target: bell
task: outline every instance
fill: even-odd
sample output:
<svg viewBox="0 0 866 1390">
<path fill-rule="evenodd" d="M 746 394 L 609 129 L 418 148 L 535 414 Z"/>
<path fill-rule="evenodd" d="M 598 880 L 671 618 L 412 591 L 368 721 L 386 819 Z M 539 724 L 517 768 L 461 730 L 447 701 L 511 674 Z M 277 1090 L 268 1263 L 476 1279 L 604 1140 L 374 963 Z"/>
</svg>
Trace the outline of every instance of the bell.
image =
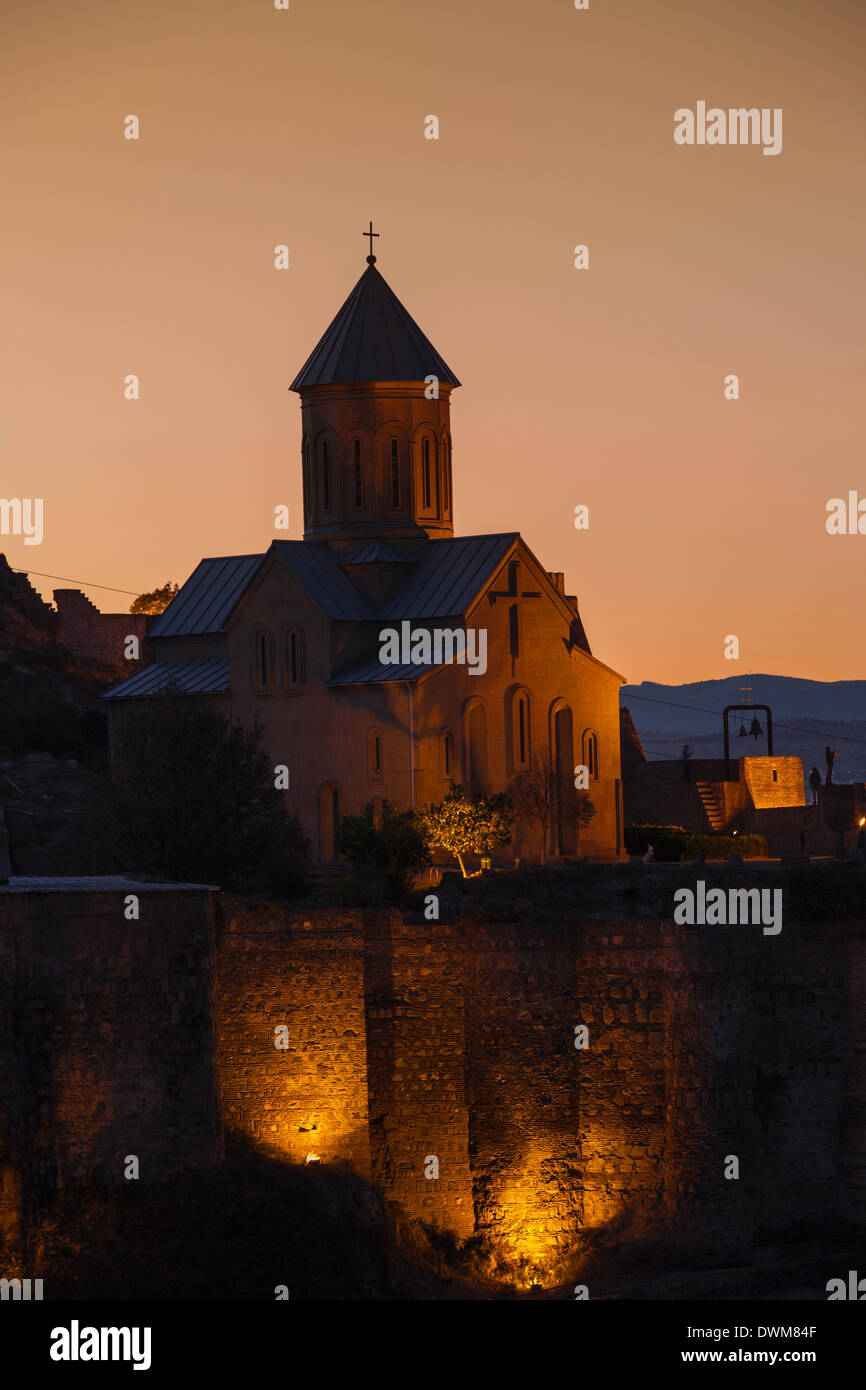
<svg viewBox="0 0 866 1390">
<path fill-rule="evenodd" d="M 757 739 L 763 732 L 760 724 L 756 716 L 753 720 L 750 727 L 749 732 L 752 735 Z"/>
<path fill-rule="evenodd" d="M 738 733 L 738 737 L 747 737 L 747 732 L 744 723 L 741 723 Z"/>
</svg>

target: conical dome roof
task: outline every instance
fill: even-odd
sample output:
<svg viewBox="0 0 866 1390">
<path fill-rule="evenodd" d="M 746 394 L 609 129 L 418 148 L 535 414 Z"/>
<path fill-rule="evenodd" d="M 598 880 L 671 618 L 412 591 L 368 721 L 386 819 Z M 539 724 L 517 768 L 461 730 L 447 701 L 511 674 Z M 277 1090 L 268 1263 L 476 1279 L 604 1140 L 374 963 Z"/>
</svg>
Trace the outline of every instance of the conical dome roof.
<svg viewBox="0 0 866 1390">
<path fill-rule="evenodd" d="M 456 387 L 461 383 L 437 352 L 374 265 L 370 264 L 292 383 L 290 389 L 299 392 L 309 387 L 360 382 L 393 381 L 423 381 L 431 375 Z"/>
</svg>

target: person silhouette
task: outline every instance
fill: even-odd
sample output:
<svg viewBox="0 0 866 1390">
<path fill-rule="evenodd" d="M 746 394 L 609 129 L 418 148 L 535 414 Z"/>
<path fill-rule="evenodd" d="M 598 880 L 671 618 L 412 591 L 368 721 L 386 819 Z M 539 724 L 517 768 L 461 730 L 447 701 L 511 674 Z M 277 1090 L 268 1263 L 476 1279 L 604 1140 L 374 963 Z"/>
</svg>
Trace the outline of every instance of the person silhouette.
<svg viewBox="0 0 866 1390">
<path fill-rule="evenodd" d="M 812 804 L 816 805 L 818 801 L 818 789 L 821 784 L 821 777 L 818 768 L 813 766 L 809 778 L 809 786 L 812 791 Z"/>
</svg>

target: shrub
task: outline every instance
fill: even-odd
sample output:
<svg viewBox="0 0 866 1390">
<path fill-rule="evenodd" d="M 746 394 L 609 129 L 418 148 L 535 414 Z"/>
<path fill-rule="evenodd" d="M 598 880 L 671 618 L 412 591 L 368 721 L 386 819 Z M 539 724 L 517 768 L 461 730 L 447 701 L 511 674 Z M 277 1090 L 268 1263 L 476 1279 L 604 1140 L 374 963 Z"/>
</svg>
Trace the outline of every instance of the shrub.
<svg viewBox="0 0 866 1390">
<path fill-rule="evenodd" d="M 419 817 L 411 810 L 402 811 L 388 800 L 376 805 L 373 801 L 366 803 L 359 816 L 341 816 L 339 840 L 341 852 L 357 871 L 360 891 L 374 897 L 377 883 L 384 885 L 385 896 L 395 900 L 401 897 L 410 889 L 417 871 L 429 864 L 430 854 L 427 833 Z"/>
<path fill-rule="evenodd" d="M 753 834 L 736 834 L 692 833 L 679 826 L 663 826 L 647 824 L 625 826 L 625 845 L 630 854 L 643 854 L 651 843 L 657 862 L 677 862 L 694 859 L 701 854 L 708 859 L 725 859 L 734 851 L 745 859 L 766 856 L 768 851 L 765 837 Z"/>
</svg>

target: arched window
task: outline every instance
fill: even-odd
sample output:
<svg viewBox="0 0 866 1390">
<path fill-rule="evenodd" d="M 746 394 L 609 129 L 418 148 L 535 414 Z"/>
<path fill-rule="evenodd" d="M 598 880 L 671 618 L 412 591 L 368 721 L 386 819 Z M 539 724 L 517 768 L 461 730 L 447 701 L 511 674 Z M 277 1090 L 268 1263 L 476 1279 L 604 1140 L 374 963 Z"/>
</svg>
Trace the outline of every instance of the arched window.
<svg viewBox="0 0 866 1390">
<path fill-rule="evenodd" d="M 597 779 L 599 775 L 598 766 L 598 743 L 596 734 L 591 730 L 586 730 L 583 735 L 582 743 L 583 751 L 583 761 L 588 770 L 590 778 Z"/>
<path fill-rule="evenodd" d="M 311 480 L 312 468 L 311 448 L 308 442 L 304 447 L 303 466 L 303 492 L 305 515 L 309 516 L 312 511 Z"/>
<path fill-rule="evenodd" d="M 368 740 L 368 776 L 373 779 L 381 779 L 383 770 L 382 755 L 382 742 L 381 733 L 377 727 L 369 731 Z"/>
<path fill-rule="evenodd" d="M 422 445 L 422 502 L 423 508 L 429 510 L 431 506 L 431 471 L 430 448 L 430 439 L 424 438 Z"/>
<path fill-rule="evenodd" d="M 353 444 L 354 480 L 354 493 L 355 507 L 359 508 L 363 507 L 363 479 L 361 459 L 361 440 L 356 438 Z"/>
<path fill-rule="evenodd" d="M 449 781 L 455 778 L 454 743 L 453 734 L 449 731 L 443 731 L 440 741 L 441 751 L 441 774 L 443 779 Z"/>
<path fill-rule="evenodd" d="M 531 723 L 531 705 L 529 693 L 524 688 L 512 687 L 506 692 L 505 701 L 506 756 L 508 773 L 526 772 L 530 769 L 532 754 Z"/>
<path fill-rule="evenodd" d="M 529 764 L 529 702 L 525 692 L 520 692 L 517 697 L 516 704 L 517 726 L 515 731 L 516 737 L 516 762 L 519 767 L 524 768 Z"/>
<path fill-rule="evenodd" d="M 303 635 L 300 629 L 290 628 L 285 630 L 284 647 L 285 690 L 290 691 L 296 691 L 302 687 L 304 678 L 303 663 Z"/>
<path fill-rule="evenodd" d="M 395 508 L 400 506 L 399 448 L 397 438 L 392 438 L 390 442 L 391 477 L 391 506 Z"/>
<path fill-rule="evenodd" d="M 442 496 L 443 512 L 447 513 L 449 506 L 449 483 L 451 460 L 451 448 L 450 439 L 446 437 L 443 443 L 442 456 Z"/>
<path fill-rule="evenodd" d="M 265 629 L 261 629 L 256 632 L 254 639 L 254 654 L 255 688 L 257 694 L 270 694 L 272 677 L 272 642 L 270 634 Z"/>
<path fill-rule="evenodd" d="M 329 445 L 327 441 L 323 441 L 321 448 L 322 470 L 322 501 L 324 510 L 330 510 L 331 506 L 331 478 Z"/>
</svg>

